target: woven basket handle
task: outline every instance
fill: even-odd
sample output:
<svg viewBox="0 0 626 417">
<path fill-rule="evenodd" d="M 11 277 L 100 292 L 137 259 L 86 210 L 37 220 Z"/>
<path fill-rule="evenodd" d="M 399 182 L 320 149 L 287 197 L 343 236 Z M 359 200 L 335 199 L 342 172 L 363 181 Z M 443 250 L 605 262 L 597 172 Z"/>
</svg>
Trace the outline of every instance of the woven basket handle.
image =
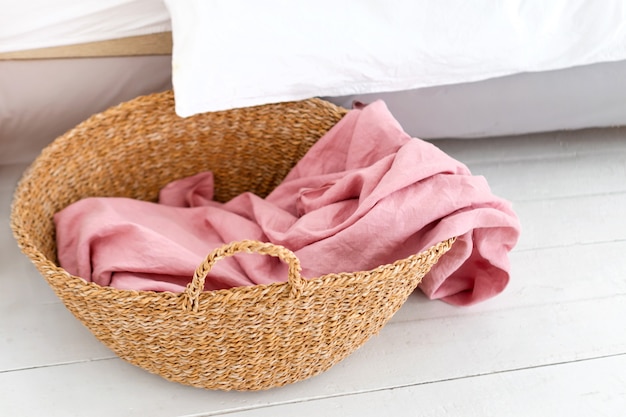
<svg viewBox="0 0 626 417">
<path fill-rule="evenodd" d="M 301 268 L 300 261 L 293 252 L 282 246 L 250 240 L 243 240 L 224 245 L 212 251 L 200 265 L 195 270 L 193 278 L 184 291 L 183 309 L 186 311 L 197 311 L 199 296 L 203 292 L 206 277 L 216 262 L 224 258 L 229 257 L 241 252 L 250 253 L 255 253 L 277 257 L 289 265 L 288 276 L 288 281 L 291 290 L 289 294 L 293 297 L 299 297 L 307 281 L 301 275 Z"/>
</svg>

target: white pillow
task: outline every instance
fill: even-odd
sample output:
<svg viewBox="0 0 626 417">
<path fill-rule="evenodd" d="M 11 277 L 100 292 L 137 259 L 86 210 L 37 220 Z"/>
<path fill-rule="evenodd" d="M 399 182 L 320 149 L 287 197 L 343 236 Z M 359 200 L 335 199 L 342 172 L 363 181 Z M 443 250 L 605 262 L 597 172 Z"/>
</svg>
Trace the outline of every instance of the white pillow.
<svg viewBox="0 0 626 417">
<path fill-rule="evenodd" d="M 569 1 L 539 2 L 488 0 L 448 0 L 441 2 L 429 0 L 329 0 L 302 1 L 284 0 L 164 0 L 171 14 L 174 41 L 173 58 L 173 81 L 177 113 L 184 117 L 203 112 L 321 96 L 337 96 L 401 90 L 479 80 L 520 72 L 554 69 L 600 61 L 626 58 L 625 35 L 626 9 L 616 0 L 609 2 L 578 2 L 576 13 L 571 12 Z"/>
</svg>

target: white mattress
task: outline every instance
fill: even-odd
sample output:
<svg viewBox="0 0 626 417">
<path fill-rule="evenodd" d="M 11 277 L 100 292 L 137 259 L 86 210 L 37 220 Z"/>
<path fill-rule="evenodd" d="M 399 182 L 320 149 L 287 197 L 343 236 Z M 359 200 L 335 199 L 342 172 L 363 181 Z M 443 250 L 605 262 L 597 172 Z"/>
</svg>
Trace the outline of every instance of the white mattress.
<svg viewBox="0 0 626 417">
<path fill-rule="evenodd" d="M 0 13 L 0 53 L 101 41 L 162 32 L 171 30 L 169 15 L 161 0 L 22 0 L 3 2 Z"/>
</svg>

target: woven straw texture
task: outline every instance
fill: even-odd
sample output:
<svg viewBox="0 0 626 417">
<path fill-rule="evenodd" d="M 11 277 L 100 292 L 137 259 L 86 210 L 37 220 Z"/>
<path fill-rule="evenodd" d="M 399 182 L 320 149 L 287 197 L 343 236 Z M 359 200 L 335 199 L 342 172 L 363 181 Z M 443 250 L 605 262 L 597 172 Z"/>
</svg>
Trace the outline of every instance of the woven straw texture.
<svg viewBox="0 0 626 417">
<path fill-rule="evenodd" d="M 210 389 L 260 390 L 295 382 L 322 372 L 354 351 L 380 330 L 402 304 L 434 263 L 451 247 L 453 239 L 441 243 L 427 251 L 370 271 L 332 274 L 310 279 L 301 278 L 299 260 L 287 248 L 246 240 L 215 249 L 198 268 L 185 292 L 180 294 L 122 290 L 99 286 L 69 274 L 57 264 L 53 213 L 87 196 L 119 196 L 155 201 L 161 188 L 171 181 L 208 170 L 214 171 L 216 199 L 223 202 L 247 190 L 264 197 L 277 185 L 309 148 L 345 114 L 345 110 L 318 99 L 203 114 L 184 119 L 175 116 L 173 94 L 168 92 L 138 98 L 93 116 L 47 146 L 25 173 L 15 192 L 10 223 L 20 248 L 29 257 L 65 305 L 101 341 L 126 361 L 173 381 Z M 240 252 L 277 256 L 289 265 L 288 282 L 203 292 L 203 279 L 216 261 Z"/>
</svg>

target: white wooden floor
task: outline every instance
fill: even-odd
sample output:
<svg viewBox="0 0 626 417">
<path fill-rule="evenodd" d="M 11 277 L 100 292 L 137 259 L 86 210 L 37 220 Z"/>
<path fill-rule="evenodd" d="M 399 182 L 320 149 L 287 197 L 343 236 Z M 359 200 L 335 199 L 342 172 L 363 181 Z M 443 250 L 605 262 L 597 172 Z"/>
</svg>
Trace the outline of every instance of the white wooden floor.
<svg viewBox="0 0 626 417">
<path fill-rule="evenodd" d="M 202 416 L 227 414 L 231 416 L 401 416 L 626 416 L 626 129 L 608 129 L 479 140 L 435 142 L 451 155 L 468 164 L 474 173 L 486 175 L 495 193 L 512 200 L 524 226 L 521 240 L 512 255 L 512 281 L 507 290 L 497 298 L 471 308 L 456 308 L 415 294 L 385 328 L 356 353 L 326 373 L 303 382 L 266 392 L 246 393 L 205 391 L 168 382 L 119 360 L 69 314 L 17 248 L 9 230 L 9 206 L 13 188 L 24 166 L 0 166 L 0 416 Z"/>
</svg>

